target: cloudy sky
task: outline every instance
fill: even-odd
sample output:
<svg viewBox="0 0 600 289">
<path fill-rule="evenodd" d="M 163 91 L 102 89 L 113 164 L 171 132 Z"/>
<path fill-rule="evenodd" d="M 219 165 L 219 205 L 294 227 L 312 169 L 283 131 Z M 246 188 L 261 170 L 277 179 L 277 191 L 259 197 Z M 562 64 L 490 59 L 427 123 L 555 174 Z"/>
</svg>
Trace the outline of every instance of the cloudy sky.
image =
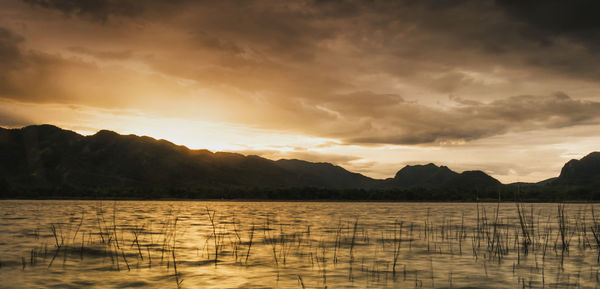
<svg viewBox="0 0 600 289">
<path fill-rule="evenodd" d="M 328 161 L 375 178 L 390 177 L 405 164 L 434 163 L 459 171 L 481 169 L 504 182 L 538 181 L 557 175 L 565 162 L 600 149 L 600 81 L 600 4 L 596 1 L 443 0 L 355 1 L 274 1 L 42 0 L 0 0 L 0 127 L 12 127 L 48 123 L 89 135 L 103 129 L 167 139 L 178 144 L 217 151 L 235 151 L 272 158 L 299 158 L 314 161 Z"/>
</svg>

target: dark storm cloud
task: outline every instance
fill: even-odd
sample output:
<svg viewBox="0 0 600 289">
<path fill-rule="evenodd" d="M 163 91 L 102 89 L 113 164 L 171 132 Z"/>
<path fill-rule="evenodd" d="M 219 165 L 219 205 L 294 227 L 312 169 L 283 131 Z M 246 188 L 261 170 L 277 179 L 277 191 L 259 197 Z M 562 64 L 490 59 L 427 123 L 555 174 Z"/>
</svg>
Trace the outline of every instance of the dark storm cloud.
<svg viewBox="0 0 600 289">
<path fill-rule="evenodd" d="M 55 9 L 61 11 L 67 15 L 74 15 L 86 18 L 95 21 L 106 22 L 110 16 L 122 16 L 131 17 L 139 14 L 142 9 L 142 2 L 140 1 L 99 0 L 22 0 L 25 2 L 33 6 L 37 6 L 49 9 Z"/>
<path fill-rule="evenodd" d="M 23 42 L 23 38 L 0 26 L 0 63 L 2 63 L 2 68 L 0 71 L 0 94 L 8 94 L 12 93 L 10 75 L 17 69 L 22 66 L 23 62 L 22 56 L 18 45 Z"/>
<path fill-rule="evenodd" d="M 558 92 L 552 96 L 545 97 L 533 96 L 516 96 L 495 101 L 488 104 L 481 104 L 465 107 L 460 109 L 461 112 L 465 112 L 474 116 L 479 114 L 482 118 L 495 119 L 500 119 L 510 123 L 519 123 L 521 127 L 538 126 L 542 126 L 548 128 L 556 128 L 573 126 L 583 124 L 596 124 L 600 118 L 598 112 L 600 112 L 600 102 L 574 100 L 562 92 Z"/>
<path fill-rule="evenodd" d="M 543 42 L 549 45 L 553 42 L 552 38 L 560 36 L 574 39 L 595 49 L 600 48 L 600 19 L 597 12 L 600 11 L 600 2 L 592 0 L 577 0 L 573 1 L 547 0 L 522 1 L 516 0 L 497 0 L 496 3 L 507 11 L 510 16 L 514 19 L 523 23 L 527 24 L 527 30 L 523 28 L 522 32 Z"/>
<path fill-rule="evenodd" d="M 599 102 L 591 100 L 583 101 L 581 95 L 538 96 L 560 89 L 572 94 L 559 80 L 580 91 L 579 87 L 599 88 L 595 82 L 600 76 L 600 55 L 595 52 L 599 21 L 592 15 L 595 7 L 591 2 L 523 1 L 462 0 L 457 1 L 202 1 L 25 0 L 27 10 L 22 14 L 35 13 L 35 21 L 53 23 L 59 48 L 51 53 L 42 48 L 26 47 L 27 41 L 11 32 L 0 29 L 0 60 L 5 60 L 8 68 L 0 71 L 3 97 L 34 102 L 52 102 L 102 106 L 108 103 L 137 109 L 151 102 L 146 94 L 154 94 L 155 112 L 163 114 L 161 103 L 170 105 L 176 113 L 194 112 L 195 107 L 206 107 L 225 121 L 266 128 L 289 130 L 361 144 L 439 144 L 469 141 L 511 132 L 598 124 Z M 597 99 L 597 93 L 586 92 L 585 99 Z M 155 89 L 158 77 L 165 89 Z M 56 16 L 62 13 L 73 17 Z"/>
<path fill-rule="evenodd" d="M 595 125 L 600 124 L 600 102 L 575 100 L 561 92 L 549 96 L 515 96 L 486 103 L 466 100 L 456 100 L 459 106 L 449 109 L 438 109 L 411 104 L 406 104 L 404 108 L 405 113 L 400 115 L 387 115 L 384 119 L 388 121 L 378 123 L 379 130 L 362 129 L 362 136 L 347 139 L 348 143 L 378 144 L 382 143 L 411 145 L 418 144 L 447 144 L 458 143 L 513 132 L 570 127 L 585 125 Z"/>
<path fill-rule="evenodd" d="M 41 93 L 44 89 L 44 83 L 52 82 L 52 71 L 64 68 L 66 63 L 62 59 L 51 57 L 49 55 L 30 53 L 24 52 L 21 46 L 24 41 L 23 37 L 8 30 L 0 27 L 0 61 L 3 65 L 0 71 L 0 97 L 19 100 L 28 100 L 39 101 L 45 97 L 57 96 L 57 92 L 52 90 Z"/>
<path fill-rule="evenodd" d="M 254 53 L 253 57 L 272 58 L 288 63 L 314 61 L 326 48 L 323 42 L 343 40 L 345 44 L 363 53 L 385 56 L 385 61 L 375 64 L 377 69 L 400 76 L 408 74 L 421 75 L 454 67 L 475 68 L 492 64 L 515 64 L 552 69 L 570 74 L 598 76 L 598 57 L 587 52 L 574 50 L 569 41 L 591 44 L 598 42 L 599 21 L 594 12 L 599 4 L 591 1 L 485 1 L 473 0 L 451 1 L 194 1 L 163 2 L 154 0 L 134 1 L 95 0 L 89 1 L 61 0 L 23 0 L 34 6 L 57 10 L 93 21 L 108 21 L 110 17 L 139 18 L 151 23 L 157 23 L 190 33 L 197 46 L 235 55 Z M 556 38 L 566 36 L 567 42 Z M 451 92 L 456 87 L 447 87 Z"/>
<path fill-rule="evenodd" d="M 127 59 L 131 57 L 133 53 L 131 50 L 110 50 L 112 51 L 96 50 L 79 46 L 74 46 L 67 49 L 71 51 L 80 54 L 87 55 L 98 58 L 102 59 L 111 60 L 120 60 Z"/>
<path fill-rule="evenodd" d="M 3 72 L 7 70 L 14 69 L 15 66 L 17 66 L 21 59 L 21 55 L 18 46 L 24 39 L 20 36 L 15 34 L 8 30 L 4 28 L 0 27 L 0 63 L 2 63 L 3 68 Z"/>
</svg>

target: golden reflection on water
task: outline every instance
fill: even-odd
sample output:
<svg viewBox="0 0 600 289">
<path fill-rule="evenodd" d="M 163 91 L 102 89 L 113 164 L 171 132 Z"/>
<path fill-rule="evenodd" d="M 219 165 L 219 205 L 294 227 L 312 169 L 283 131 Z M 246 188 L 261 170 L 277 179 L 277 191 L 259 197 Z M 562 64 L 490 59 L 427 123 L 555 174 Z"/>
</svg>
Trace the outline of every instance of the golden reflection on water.
<svg viewBox="0 0 600 289">
<path fill-rule="evenodd" d="M 0 275 L 3 288 L 81 288 L 345 288 L 458 288 L 571 287 L 594 288 L 598 285 L 600 225 L 593 216 L 591 204 L 567 204 L 562 214 L 558 204 L 536 204 L 412 203 L 255 202 L 200 202 L 186 201 L 164 202 L 128 201 L 0 201 Z"/>
</svg>

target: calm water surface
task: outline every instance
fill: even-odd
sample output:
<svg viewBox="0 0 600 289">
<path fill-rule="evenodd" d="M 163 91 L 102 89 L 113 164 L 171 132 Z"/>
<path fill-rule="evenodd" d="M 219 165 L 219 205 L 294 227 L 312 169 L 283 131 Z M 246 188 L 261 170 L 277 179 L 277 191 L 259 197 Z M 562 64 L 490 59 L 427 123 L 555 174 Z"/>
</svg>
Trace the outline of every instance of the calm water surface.
<svg viewBox="0 0 600 289">
<path fill-rule="evenodd" d="M 598 245 L 600 241 L 600 224 L 594 220 L 591 204 L 567 204 L 561 211 L 558 204 L 522 204 L 520 218 L 516 204 L 432 203 L 241 202 L 159 201 L 22 201 L 0 200 L 0 288 L 470 288 L 597 288 L 599 283 Z"/>
</svg>

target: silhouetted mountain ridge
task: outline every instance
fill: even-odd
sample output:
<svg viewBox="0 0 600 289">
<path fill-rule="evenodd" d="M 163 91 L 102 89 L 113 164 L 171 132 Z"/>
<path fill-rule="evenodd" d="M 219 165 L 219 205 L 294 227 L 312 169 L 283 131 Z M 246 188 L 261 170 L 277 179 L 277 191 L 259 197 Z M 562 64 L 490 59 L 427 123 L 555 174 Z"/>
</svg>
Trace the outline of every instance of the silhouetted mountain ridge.
<svg viewBox="0 0 600 289">
<path fill-rule="evenodd" d="M 564 165 L 558 178 L 552 182 L 555 184 L 562 185 L 575 185 L 600 186 L 600 152 L 592 152 L 579 160 L 573 159 L 568 162 Z"/>
<path fill-rule="evenodd" d="M 16 129 L 0 129 L 0 191 L 12 191 L 14 196 L 19 196 L 20 192 L 33 192 L 33 197 L 39 189 L 52 190 L 56 195 L 67 188 L 75 192 L 90 190 L 94 191 L 131 189 L 149 191 L 219 191 L 255 189 L 259 191 L 263 189 L 273 190 L 308 187 L 330 190 L 372 190 L 426 192 L 426 198 L 445 199 L 461 194 L 463 199 L 481 192 L 489 192 L 490 196 L 508 187 L 481 171 L 454 172 L 445 166 L 438 166 L 432 163 L 424 165 L 408 165 L 398 171 L 394 177 L 384 180 L 373 179 L 329 163 L 316 163 L 294 159 L 269 160 L 259 156 L 225 152 L 211 152 L 207 150 L 193 150 L 183 146 L 145 136 L 123 135 L 107 130 L 102 130 L 93 135 L 85 136 L 50 125 L 37 125 Z M 558 178 L 530 185 L 535 188 L 558 187 L 566 185 L 587 186 L 597 186 L 600 175 L 600 153 L 593 153 L 580 160 L 572 160 L 566 164 Z M 380 193 L 377 198 L 397 199 L 398 195 L 390 193 Z M 411 193 L 403 195 L 404 199 L 422 199 L 424 195 L 415 195 Z M 375 193 L 361 193 L 362 198 L 370 198 Z M 304 194 L 310 194 L 310 190 L 299 194 L 294 198 L 304 198 Z"/>
<path fill-rule="evenodd" d="M 497 180 L 481 171 L 467 171 L 460 173 L 455 172 L 444 166 L 437 166 L 432 163 L 425 165 L 408 165 L 397 172 L 394 178 L 386 180 L 386 188 L 429 188 L 458 189 L 469 190 L 474 188 L 477 189 L 487 189 L 499 187 L 503 185 Z"/>
<path fill-rule="evenodd" d="M 257 156 L 245 156 L 237 153 L 219 152 L 213 153 L 207 150 L 191 150 L 184 146 L 179 146 L 164 140 L 157 140 L 146 136 L 122 135 L 106 130 L 102 130 L 91 136 L 84 136 L 49 125 L 42 125 L 8 130 L 4 129 L 0 130 L 0 167 L 1 177 L 18 186 L 57 186 L 68 185 L 76 187 L 154 187 L 177 188 L 250 187 L 289 187 L 312 186 L 338 188 L 364 188 L 371 185 L 372 179 L 356 173 L 352 173 L 340 167 L 324 163 L 312 163 L 296 160 L 287 160 L 273 161 Z"/>
<path fill-rule="evenodd" d="M 408 165 L 397 172 L 394 178 L 389 181 L 393 185 L 403 187 L 437 187 L 446 183 L 459 175 L 459 174 L 451 170 L 445 166 L 438 167 L 432 163 L 425 165 Z"/>
</svg>

